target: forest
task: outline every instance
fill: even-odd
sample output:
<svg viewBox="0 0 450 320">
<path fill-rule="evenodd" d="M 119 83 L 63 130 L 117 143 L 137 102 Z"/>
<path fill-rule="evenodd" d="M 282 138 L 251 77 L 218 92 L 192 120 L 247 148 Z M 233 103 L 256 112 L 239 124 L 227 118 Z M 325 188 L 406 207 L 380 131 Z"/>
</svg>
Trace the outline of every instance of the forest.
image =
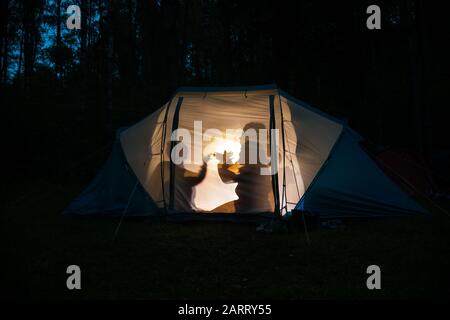
<svg viewBox="0 0 450 320">
<path fill-rule="evenodd" d="M 434 2 L 419 0 L 349 0 L 345 1 L 297 0 L 0 0 L 0 97 L 1 119 L 5 134 L 2 142 L 6 164 L 2 169 L 0 229 L 0 243 L 2 298 L 75 299 L 242 299 L 282 299 L 290 301 L 296 313 L 299 305 L 295 299 L 338 299 L 448 298 L 450 280 L 448 195 L 450 191 L 450 147 L 448 129 L 448 102 L 450 98 L 450 48 L 448 44 L 448 12 Z M 399 160 L 396 169 L 432 175 L 432 184 L 425 184 L 422 191 L 409 193 L 433 214 L 429 217 L 358 219 L 344 224 L 310 225 L 295 219 L 271 233 L 256 232 L 253 225 L 217 223 L 169 223 L 133 217 L 71 217 L 61 214 L 97 174 L 113 149 L 118 129 L 133 125 L 162 106 L 179 86 L 248 86 L 274 83 L 285 92 L 345 122 L 365 139 L 364 148 L 375 160 L 390 150 L 413 156 Z M 382 268 L 382 290 L 368 290 L 366 267 L 376 264 Z M 66 269 L 73 264 L 82 269 L 81 290 L 68 290 Z M 367 29 L 367 7 L 375 3 L 381 9 L 381 29 Z M 67 28 L 68 8 L 72 4 L 80 7 L 80 29 Z"/>
<path fill-rule="evenodd" d="M 418 0 L 384 0 L 376 2 L 381 9 L 382 25 L 381 30 L 368 30 L 366 25 L 368 1 L 349 1 L 332 3 L 321 1 L 305 1 L 171 0 L 2 0 L 0 43 L 0 96 L 4 123 L 9 133 L 5 143 L 11 150 L 10 165 L 16 169 L 8 172 L 14 182 L 18 176 L 27 180 L 43 174 L 49 179 L 65 176 L 86 157 L 111 143 L 117 128 L 130 125 L 159 107 L 177 87 L 188 85 L 208 86 L 251 85 L 276 83 L 279 87 L 326 112 L 344 119 L 367 139 L 368 146 L 376 152 L 383 148 L 403 148 L 417 154 L 443 177 L 447 174 L 441 160 L 448 159 L 448 140 L 445 105 L 449 97 L 449 51 L 444 44 L 446 16 L 437 5 Z M 75 4 L 81 8 L 81 26 L 79 30 L 66 28 L 67 7 Z"/>
</svg>

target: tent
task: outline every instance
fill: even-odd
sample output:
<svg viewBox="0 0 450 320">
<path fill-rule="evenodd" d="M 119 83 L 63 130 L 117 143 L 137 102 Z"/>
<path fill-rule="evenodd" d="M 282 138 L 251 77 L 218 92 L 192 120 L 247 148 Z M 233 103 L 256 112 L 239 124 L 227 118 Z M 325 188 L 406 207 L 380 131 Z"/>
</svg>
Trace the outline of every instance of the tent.
<svg viewBox="0 0 450 320">
<path fill-rule="evenodd" d="M 292 216 L 292 212 L 305 211 L 323 217 L 364 217 L 426 214 L 426 211 L 389 179 L 360 145 L 362 137 L 341 120 L 324 113 L 289 95 L 273 85 L 252 87 L 183 87 L 178 89 L 167 103 L 135 125 L 119 131 L 111 155 L 99 173 L 86 189 L 65 209 L 64 213 L 82 215 L 154 216 L 177 220 L 246 220 L 275 219 Z"/>
</svg>

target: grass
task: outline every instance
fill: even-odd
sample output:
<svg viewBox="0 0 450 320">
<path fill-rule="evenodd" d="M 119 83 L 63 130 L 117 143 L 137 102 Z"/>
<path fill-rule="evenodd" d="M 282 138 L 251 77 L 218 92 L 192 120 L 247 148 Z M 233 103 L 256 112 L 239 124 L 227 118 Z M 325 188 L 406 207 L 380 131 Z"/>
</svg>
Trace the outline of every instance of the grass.
<svg viewBox="0 0 450 320">
<path fill-rule="evenodd" d="M 11 144 L 12 150 L 7 157 L 12 163 L 5 167 L 1 192 L 0 257 L 2 295 L 8 298 L 33 298 L 80 299 L 101 298 L 161 299 L 232 298 L 313 299 L 330 298 L 412 298 L 425 297 L 450 298 L 450 218 L 437 214 L 431 219 L 409 218 L 350 222 L 343 230 L 310 230 L 311 246 L 307 247 L 303 227 L 294 224 L 284 233 L 262 234 L 256 232 L 253 225 L 214 223 L 191 223 L 181 224 L 125 219 L 117 238 L 113 240 L 118 219 L 85 218 L 81 219 L 64 217 L 61 213 L 95 174 L 108 155 L 110 149 L 102 148 L 108 140 L 102 136 L 98 125 L 102 116 L 96 116 L 94 107 L 83 110 L 78 107 L 45 100 L 53 95 L 49 94 L 24 110 L 15 100 L 8 109 L 15 114 L 6 121 L 15 139 Z M 66 267 L 72 264 L 80 265 L 82 272 L 82 290 L 70 291 L 66 289 Z M 382 290 L 369 291 L 366 287 L 366 267 L 372 264 L 380 265 L 382 274 Z M 142 118 L 140 114 L 130 115 L 129 109 L 116 107 L 117 127 L 129 124 Z M 141 107 L 140 112 L 148 115 L 148 107 Z M 84 158 L 92 153 L 97 154 L 92 158 Z"/>
<path fill-rule="evenodd" d="M 101 218 L 69 218 L 61 215 L 61 210 L 79 192 L 82 184 L 72 182 L 63 186 L 47 182 L 34 182 L 35 193 L 5 202 L 1 236 L 2 278 L 3 294 L 10 297 L 70 299 L 74 298 L 191 299 L 269 298 L 276 299 L 366 298 L 450 298 L 449 275 L 450 219 L 438 215 L 432 219 L 410 218 L 350 222 L 343 230 L 311 230 L 311 247 L 307 246 L 302 226 L 292 225 L 284 232 L 269 234 L 256 233 L 254 225 L 218 223 L 188 223 L 182 224 L 158 222 L 144 219 L 125 219 L 116 240 L 113 235 L 119 219 Z M 80 265 L 82 272 L 82 291 L 70 291 L 66 289 L 66 267 L 72 264 Z M 366 287 L 366 267 L 372 264 L 380 265 L 382 273 L 382 290 L 369 291 Z"/>
</svg>

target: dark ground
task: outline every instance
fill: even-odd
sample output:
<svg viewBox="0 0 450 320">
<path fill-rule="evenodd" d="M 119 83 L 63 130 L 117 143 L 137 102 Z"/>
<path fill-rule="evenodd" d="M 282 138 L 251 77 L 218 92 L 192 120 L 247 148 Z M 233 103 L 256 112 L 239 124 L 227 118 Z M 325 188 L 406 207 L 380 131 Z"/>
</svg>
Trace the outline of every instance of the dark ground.
<svg viewBox="0 0 450 320">
<path fill-rule="evenodd" d="M 259 298 L 293 299 L 344 298 L 450 298 L 450 258 L 448 252 L 450 244 L 450 219 L 438 215 L 431 219 L 411 218 L 351 222 L 342 230 L 310 230 L 311 246 L 307 246 L 301 225 L 292 225 L 284 232 L 269 234 L 256 233 L 254 225 L 209 223 L 171 224 L 142 219 L 125 220 L 116 239 L 113 234 L 119 219 L 83 218 L 70 218 L 61 215 L 61 210 L 79 192 L 81 185 L 61 185 L 36 183 L 33 188 L 40 191 L 41 196 L 29 196 L 17 202 L 11 201 L 6 207 L 3 224 L 1 253 L 3 270 L 2 293 L 9 298 L 108 298 L 204 299 Z M 68 291 L 65 286 L 67 265 L 78 264 L 82 271 L 82 291 Z M 380 265 L 382 274 L 382 290 L 372 291 L 366 289 L 366 267 L 372 264 Z"/>
<path fill-rule="evenodd" d="M 13 160 L 4 173 L 1 196 L 2 210 L 1 236 L 2 294 L 8 298 L 55 298 L 59 299 L 82 298 L 270 298 L 283 299 L 306 298 L 410 298 L 424 297 L 450 298 L 450 218 L 436 211 L 432 219 L 414 218 L 354 221 L 341 230 L 312 230 L 310 234 L 312 245 L 308 248 L 302 226 L 293 224 L 287 232 L 268 234 L 256 233 L 254 225 L 211 223 L 169 224 L 147 220 L 125 220 L 115 241 L 113 235 L 119 219 L 84 218 L 80 219 L 65 217 L 61 212 L 98 171 L 110 151 L 109 140 L 96 125 L 100 116 L 67 103 L 41 100 L 33 102 L 36 107 L 27 106 L 27 113 L 20 112 L 22 105 L 16 104 L 10 116 L 9 131 L 20 143 L 12 143 L 13 153 L 8 159 Z M 123 108 L 117 102 L 114 115 L 115 127 L 130 124 L 148 114 L 148 108 L 138 102 L 136 111 Z M 72 264 L 80 265 L 82 272 L 82 290 L 75 292 L 66 289 L 66 267 Z M 380 265 L 382 273 L 382 290 L 370 291 L 366 289 L 366 267 L 372 264 Z"/>
</svg>

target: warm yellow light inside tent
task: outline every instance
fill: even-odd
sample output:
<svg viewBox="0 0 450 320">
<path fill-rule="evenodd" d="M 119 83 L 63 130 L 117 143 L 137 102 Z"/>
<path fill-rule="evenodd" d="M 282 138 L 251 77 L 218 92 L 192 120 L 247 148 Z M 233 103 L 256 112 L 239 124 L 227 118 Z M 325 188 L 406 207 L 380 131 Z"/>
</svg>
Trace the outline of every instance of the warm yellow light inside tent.
<svg viewBox="0 0 450 320">
<path fill-rule="evenodd" d="M 217 154 L 223 154 L 227 153 L 228 161 L 234 164 L 239 160 L 239 156 L 241 151 L 240 137 L 235 135 L 227 135 L 225 138 L 221 137 L 213 137 L 210 143 L 206 145 L 203 151 L 204 158 L 208 158 Z"/>
<path fill-rule="evenodd" d="M 227 154 L 230 163 L 236 163 L 239 159 L 241 148 L 239 137 L 235 136 L 230 138 L 227 135 L 227 138 L 218 137 L 214 137 L 209 144 L 207 144 L 203 151 L 205 161 L 207 165 L 207 169 L 205 177 L 202 182 L 194 187 L 193 201 L 195 208 L 201 211 L 210 211 L 226 203 L 239 199 L 235 191 L 238 183 L 224 183 L 221 178 L 218 171 L 218 166 L 220 162 L 217 158 L 215 154 Z"/>
</svg>

